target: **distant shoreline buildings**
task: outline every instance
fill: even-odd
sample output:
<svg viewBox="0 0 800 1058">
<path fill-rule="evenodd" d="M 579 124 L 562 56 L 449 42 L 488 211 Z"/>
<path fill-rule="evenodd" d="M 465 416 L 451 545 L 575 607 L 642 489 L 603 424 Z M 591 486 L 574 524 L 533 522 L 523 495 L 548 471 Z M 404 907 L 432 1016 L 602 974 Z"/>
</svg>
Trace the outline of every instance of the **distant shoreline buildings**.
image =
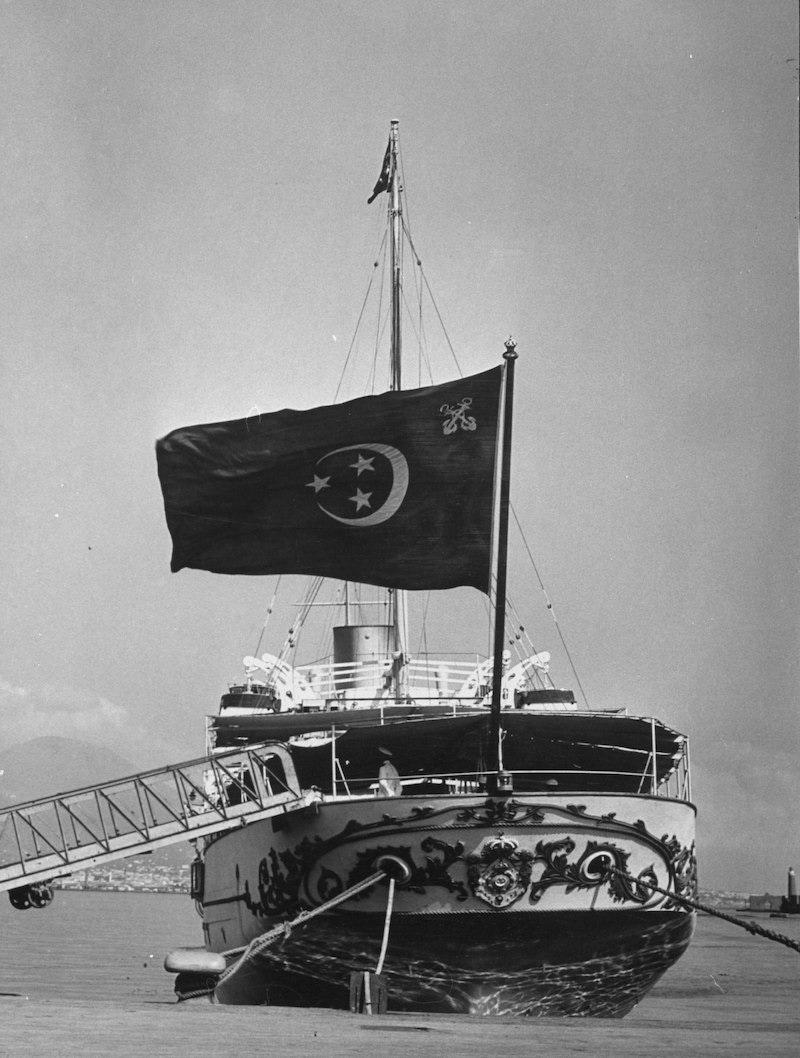
<svg viewBox="0 0 800 1058">
<path fill-rule="evenodd" d="M 97 866 L 78 870 L 71 875 L 57 880 L 54 884 L 54 888 L 65 890 L 86 890 L 135 892 L 190 893 L 190 863 L 178 866 L 150 862 L 146 859 L 121 860 L 117 864 Z"/>
<path fill-rule="evenodd" d="M 180 865 L 155 863 L 146 858 L 134 858 L 114 864 L 92 867 L 74 872 L 71 876 L 60 879 L 55 883 L 55 888 L 66 890 L 86 890 L 132 892 L 190 893 L 190 862 Z M 699 890 L 698 902 L 714 909 L 753 913 L 767 913 L 800 914 L 794 870 L 789 869 L 786 895 L 766 893 L 760 895 L 720 890 Z"/>
</svg>

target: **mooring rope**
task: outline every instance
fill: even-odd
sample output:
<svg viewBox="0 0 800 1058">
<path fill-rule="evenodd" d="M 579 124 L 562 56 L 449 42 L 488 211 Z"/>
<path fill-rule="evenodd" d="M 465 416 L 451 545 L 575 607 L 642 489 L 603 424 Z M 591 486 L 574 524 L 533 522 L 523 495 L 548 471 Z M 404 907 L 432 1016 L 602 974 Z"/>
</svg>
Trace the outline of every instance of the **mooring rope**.
<svg viewBox="0 0 800 1058">
<path fill-rule="evenodd" d="M 254 957 L 277 940 L 288 938 L 293 928 L 302 925 L 321 914 L 359 894 L 387 877 L 387 872 L 380 870 L 314 909 L 302 912 L 289 922 L 283 923 L 260 935 L 248 945 L 228 950 L 222 953 L 225 957 L 240 956 L 215 979 L 210 981 L 206 988 L 180 993 L 178 997 L 180 1001 L 212 995 L 216 988 L 239 967 Z M 390 908 L 392 901 L 395 882 L 390 878 Z M 388 940 L 388 930 L 384 930 Z"/>
<path fill-rule="evenodd" d="M 389 932 L 393 907 L 395 887 L 395 879 L 389 876 L 388 896 L 386 913 L 381 948 L 378 962 L 375 971 L 376 975 L 380 974 L 382 970 L 388 946 Z"/>
<path fill-rule="evenodd" d="M 687 907 L 700 911 L 738 926 L 751 933 L 782 944 L 800 953 L 800 942 L 778 932 L 764 928 L 753 922 L 749 922 L 687 897 L 680 896 L 675 893 L 660 887 L 651 882 L 633 876 L 608 864 L 607 869 L 608 874 L 614 874 L 629 881 L 638 887 L 645 887 L 669 897 Z"/>
<path fill-rule="evenodd" d="M 238 965 L 258 954 L 276 940 L 288 937 L 294 927 L 304 924 L 310 920 L 357 895 L 387 877 L 386 872 L 381 870 L 350 887 L 328 901 L 309 911 L 303 911 L 290 922 L 282 923 L 251 941 L 249 945 L 224 952 L 224 956 L 240 955 L 240 959 L 227 968 L 220 976 L 219 983 L 229 976 Z"/>
</svg>

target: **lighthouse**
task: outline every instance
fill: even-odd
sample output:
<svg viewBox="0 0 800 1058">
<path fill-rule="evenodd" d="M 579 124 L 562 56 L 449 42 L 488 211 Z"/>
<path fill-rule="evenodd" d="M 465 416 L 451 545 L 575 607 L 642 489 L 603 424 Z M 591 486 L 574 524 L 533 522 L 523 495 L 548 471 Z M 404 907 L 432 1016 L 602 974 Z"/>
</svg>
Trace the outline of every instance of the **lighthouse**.
<svg viewBox="0 0 800 1058">
<path fill-rule="evenodd" d="M 798 904 L 796 875 L 794 870 L 791 866 L 788 871 L 787 886 L 787 895 L 783 905 L 782 910 L 790 914 L 800 914 L 800 905 Z"/>
</svg>

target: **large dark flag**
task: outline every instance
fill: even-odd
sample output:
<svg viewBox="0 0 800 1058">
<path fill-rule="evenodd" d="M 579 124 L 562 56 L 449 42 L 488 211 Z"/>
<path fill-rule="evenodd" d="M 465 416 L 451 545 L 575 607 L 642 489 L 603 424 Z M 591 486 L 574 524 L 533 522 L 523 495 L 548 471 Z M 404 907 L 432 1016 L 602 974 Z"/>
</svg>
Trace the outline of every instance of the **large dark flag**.
<svg viewBox="0 0 800 1058">
<path fill-rule="evenodd" d="M 172 571 L 187 567 L 231 574 L 298 573 L 411 589 L 437 589 L 469 584 L 489 593 L 492 509 L 502 367 L 474 376 L 440 386 L 386 393 L 304 411 L 287 409 L 246 419 L 177 429 L 157 442 L 158 469 L 173 546 Z"/>
<path fill-rule="evenodd" d="M 371 204 L 381 193 L 388 190 L 391 170 L 391 139 L 387 146 L 382 165 L 381 172 L 371 195 L 367 200 L 367 204 Z"/>
</svg>

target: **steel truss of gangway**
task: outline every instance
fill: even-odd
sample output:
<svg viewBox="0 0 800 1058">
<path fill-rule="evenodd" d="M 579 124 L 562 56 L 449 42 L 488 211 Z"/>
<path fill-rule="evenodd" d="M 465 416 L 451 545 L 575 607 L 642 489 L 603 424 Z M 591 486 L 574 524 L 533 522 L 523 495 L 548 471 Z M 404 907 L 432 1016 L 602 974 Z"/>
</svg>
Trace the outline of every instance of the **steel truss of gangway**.
<svg viewBox="0 0 800 1058">
<path fill-rule="evenodd" d="M 32 887 L 80 869 L 151 851 L 164 846 L 218 833 L 258 819 L 283 814 L 312 804 L 319 796 L 314 792 L 301 792 L 290 752 L 285 745 L 272 742 L 258 744 L 144 772 L 38 800 L 0 809 L 0 891 Z"/>
</svg>

